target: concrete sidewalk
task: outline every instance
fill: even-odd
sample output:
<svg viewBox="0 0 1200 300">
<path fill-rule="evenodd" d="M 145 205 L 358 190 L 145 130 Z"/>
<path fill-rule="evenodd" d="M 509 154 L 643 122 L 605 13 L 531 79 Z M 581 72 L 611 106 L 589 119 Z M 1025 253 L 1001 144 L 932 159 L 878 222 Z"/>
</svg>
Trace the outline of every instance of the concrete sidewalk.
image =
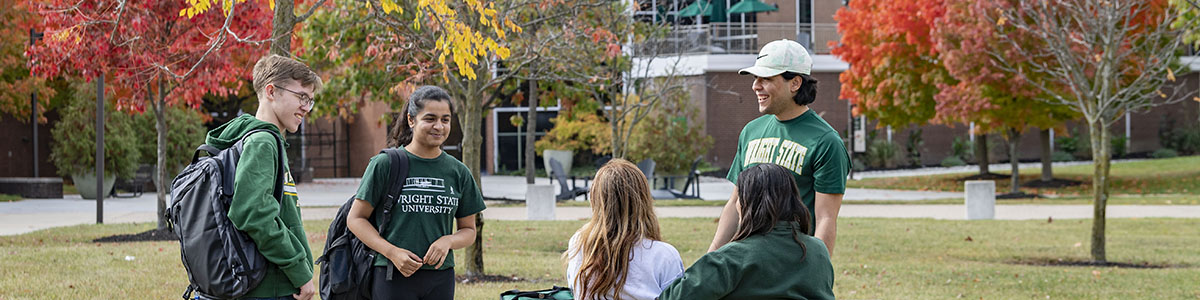
<svg viewBox="0 0 1200 300">
<path fill-rule="evenodd" d="M 67 195 L 62 199 L 32 199 L 0 203 L 0 235 L 13 235 L 46 228 L 96 223 L 96 201 L 82 199 L 77 195 Z M 853 205 L 856 200 L 910 200 L 962 198 L 962 193 L 854 189 L 848 189 L 840 217 L 879 217 L 963 219 L 966 213 L 963 205 Z M 318 179 L 311 183 L 297 185 L 305 219 L 331 219 L 336 209 L 357 191 L 359 179 Z M 135 198 L 109 198 L 104 200 L 104 221 L 109 223 L 156 222 L 156 195 L 151 193 Z M 1091 218 L 1091 205 L 1001 205 L 996 208 L 996 219 L 1044 219 L 1051 217 L 1058 219 Z M 1147 217 L 1200 218 L 1200 206 L 1119 206 L 1109 206 L 1108 216 L 1114 218 Z M 483 176 L 483 195 L 490 199 L 524 199 L 526 186 L 523 176 Z M 725 201 L 733 190 L 733 185 L 723 178 L 703 177 L 700 184 L 702 199 Z M 721 206 L 706 207 L 663 207 L 657 209 L 659 217 L 718 217 Z M 501 220 L 525 220 L 525 207 L 493 207 L 484 212 L 487 218 Z M 590 217 L 590 210 L 586 207 L 559 207 L 556 211 L 557 220 L 575 220 Z M 538 178 L 537 184 L 549 184 L 548 178 Z"/>
</svg>

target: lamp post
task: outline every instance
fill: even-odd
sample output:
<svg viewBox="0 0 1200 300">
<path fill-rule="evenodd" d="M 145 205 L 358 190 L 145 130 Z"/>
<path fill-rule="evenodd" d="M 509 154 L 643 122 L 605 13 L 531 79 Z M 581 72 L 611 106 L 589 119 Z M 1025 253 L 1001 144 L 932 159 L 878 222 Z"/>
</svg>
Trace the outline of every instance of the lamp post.
<svg viewBox="0 0 1200 300">
<path fill-rule="evenodd" d="M 38 107 L 36 89 L 31 94 L 31 105 L 32 109 L 31 120 L 33 136 L 32 140 L 33 150 L 33 158 L 32 162 L 33 168 L 33 177 L 40 177 L 39 170 L 39 161 L 38 128 Z M 34 29 L 30 27 L 30 46 L 34 45 L 35 41 L 43 38 L 44 33 L 38 32 Z"/>
</svg>

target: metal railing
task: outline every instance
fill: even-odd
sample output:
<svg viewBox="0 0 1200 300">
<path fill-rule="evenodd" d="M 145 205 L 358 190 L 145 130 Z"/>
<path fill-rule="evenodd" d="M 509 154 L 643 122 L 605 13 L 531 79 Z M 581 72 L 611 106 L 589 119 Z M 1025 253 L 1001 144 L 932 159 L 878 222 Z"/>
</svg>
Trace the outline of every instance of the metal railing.
<svg viewBox="0 0 1200 300">
<path fill-rule="evenodd" d="M 799 28 L 795 23 L 748 23 L 730 22 L 728 23 L 715 23 L 696 25 L 680 25 L 668 33 L 665 37 L 644 42 L 634 46 L 634 55 L 672 55 L 681 54 L 685 55 L 708 54 L 757 54 L 763 45 L 772 41 L 783 39 L 795 40 L 806 46 L 815 54 L 830 54 L 830 41 L 836 43 L 840 37 L 836 30 L 836 23 L 815 23 L 815 32 L 809 24 L 800 24 Z M 815 37 L 810 46 L 809 35 L 814 33 Z"/>
</svg>

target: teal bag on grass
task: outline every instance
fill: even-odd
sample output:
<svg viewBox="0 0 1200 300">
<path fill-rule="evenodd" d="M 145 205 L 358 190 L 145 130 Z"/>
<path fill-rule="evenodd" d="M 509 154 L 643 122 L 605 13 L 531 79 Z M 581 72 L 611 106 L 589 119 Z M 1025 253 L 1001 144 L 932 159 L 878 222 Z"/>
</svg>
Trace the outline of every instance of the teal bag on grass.
<svg viewBox="0 0 1200 300">
<path fill-rule="evenodd" d="M 502 300 L 519 300 L 542 299 L 565 300 L 573 300 L 574 298 L 570 288 L 555 286 L 553 288 L 549 289 L 533 291 L 527 291 L 511 290 L 501 293 L 499 298 Z"/>
</svg>

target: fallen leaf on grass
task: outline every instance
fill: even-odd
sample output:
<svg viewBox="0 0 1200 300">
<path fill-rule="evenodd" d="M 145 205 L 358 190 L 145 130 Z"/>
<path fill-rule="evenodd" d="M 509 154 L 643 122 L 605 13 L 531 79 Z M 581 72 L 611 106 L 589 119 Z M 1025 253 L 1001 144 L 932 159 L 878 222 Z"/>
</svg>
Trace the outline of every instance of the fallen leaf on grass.
<svg viewBox="0 0 1200 300">
<path fill-rule="evenodd" d="M 965 240 L 965 241 L 970 242 L 974 241 L 973 240 L 970 236 L 967 236 Z"/>
</svg>

